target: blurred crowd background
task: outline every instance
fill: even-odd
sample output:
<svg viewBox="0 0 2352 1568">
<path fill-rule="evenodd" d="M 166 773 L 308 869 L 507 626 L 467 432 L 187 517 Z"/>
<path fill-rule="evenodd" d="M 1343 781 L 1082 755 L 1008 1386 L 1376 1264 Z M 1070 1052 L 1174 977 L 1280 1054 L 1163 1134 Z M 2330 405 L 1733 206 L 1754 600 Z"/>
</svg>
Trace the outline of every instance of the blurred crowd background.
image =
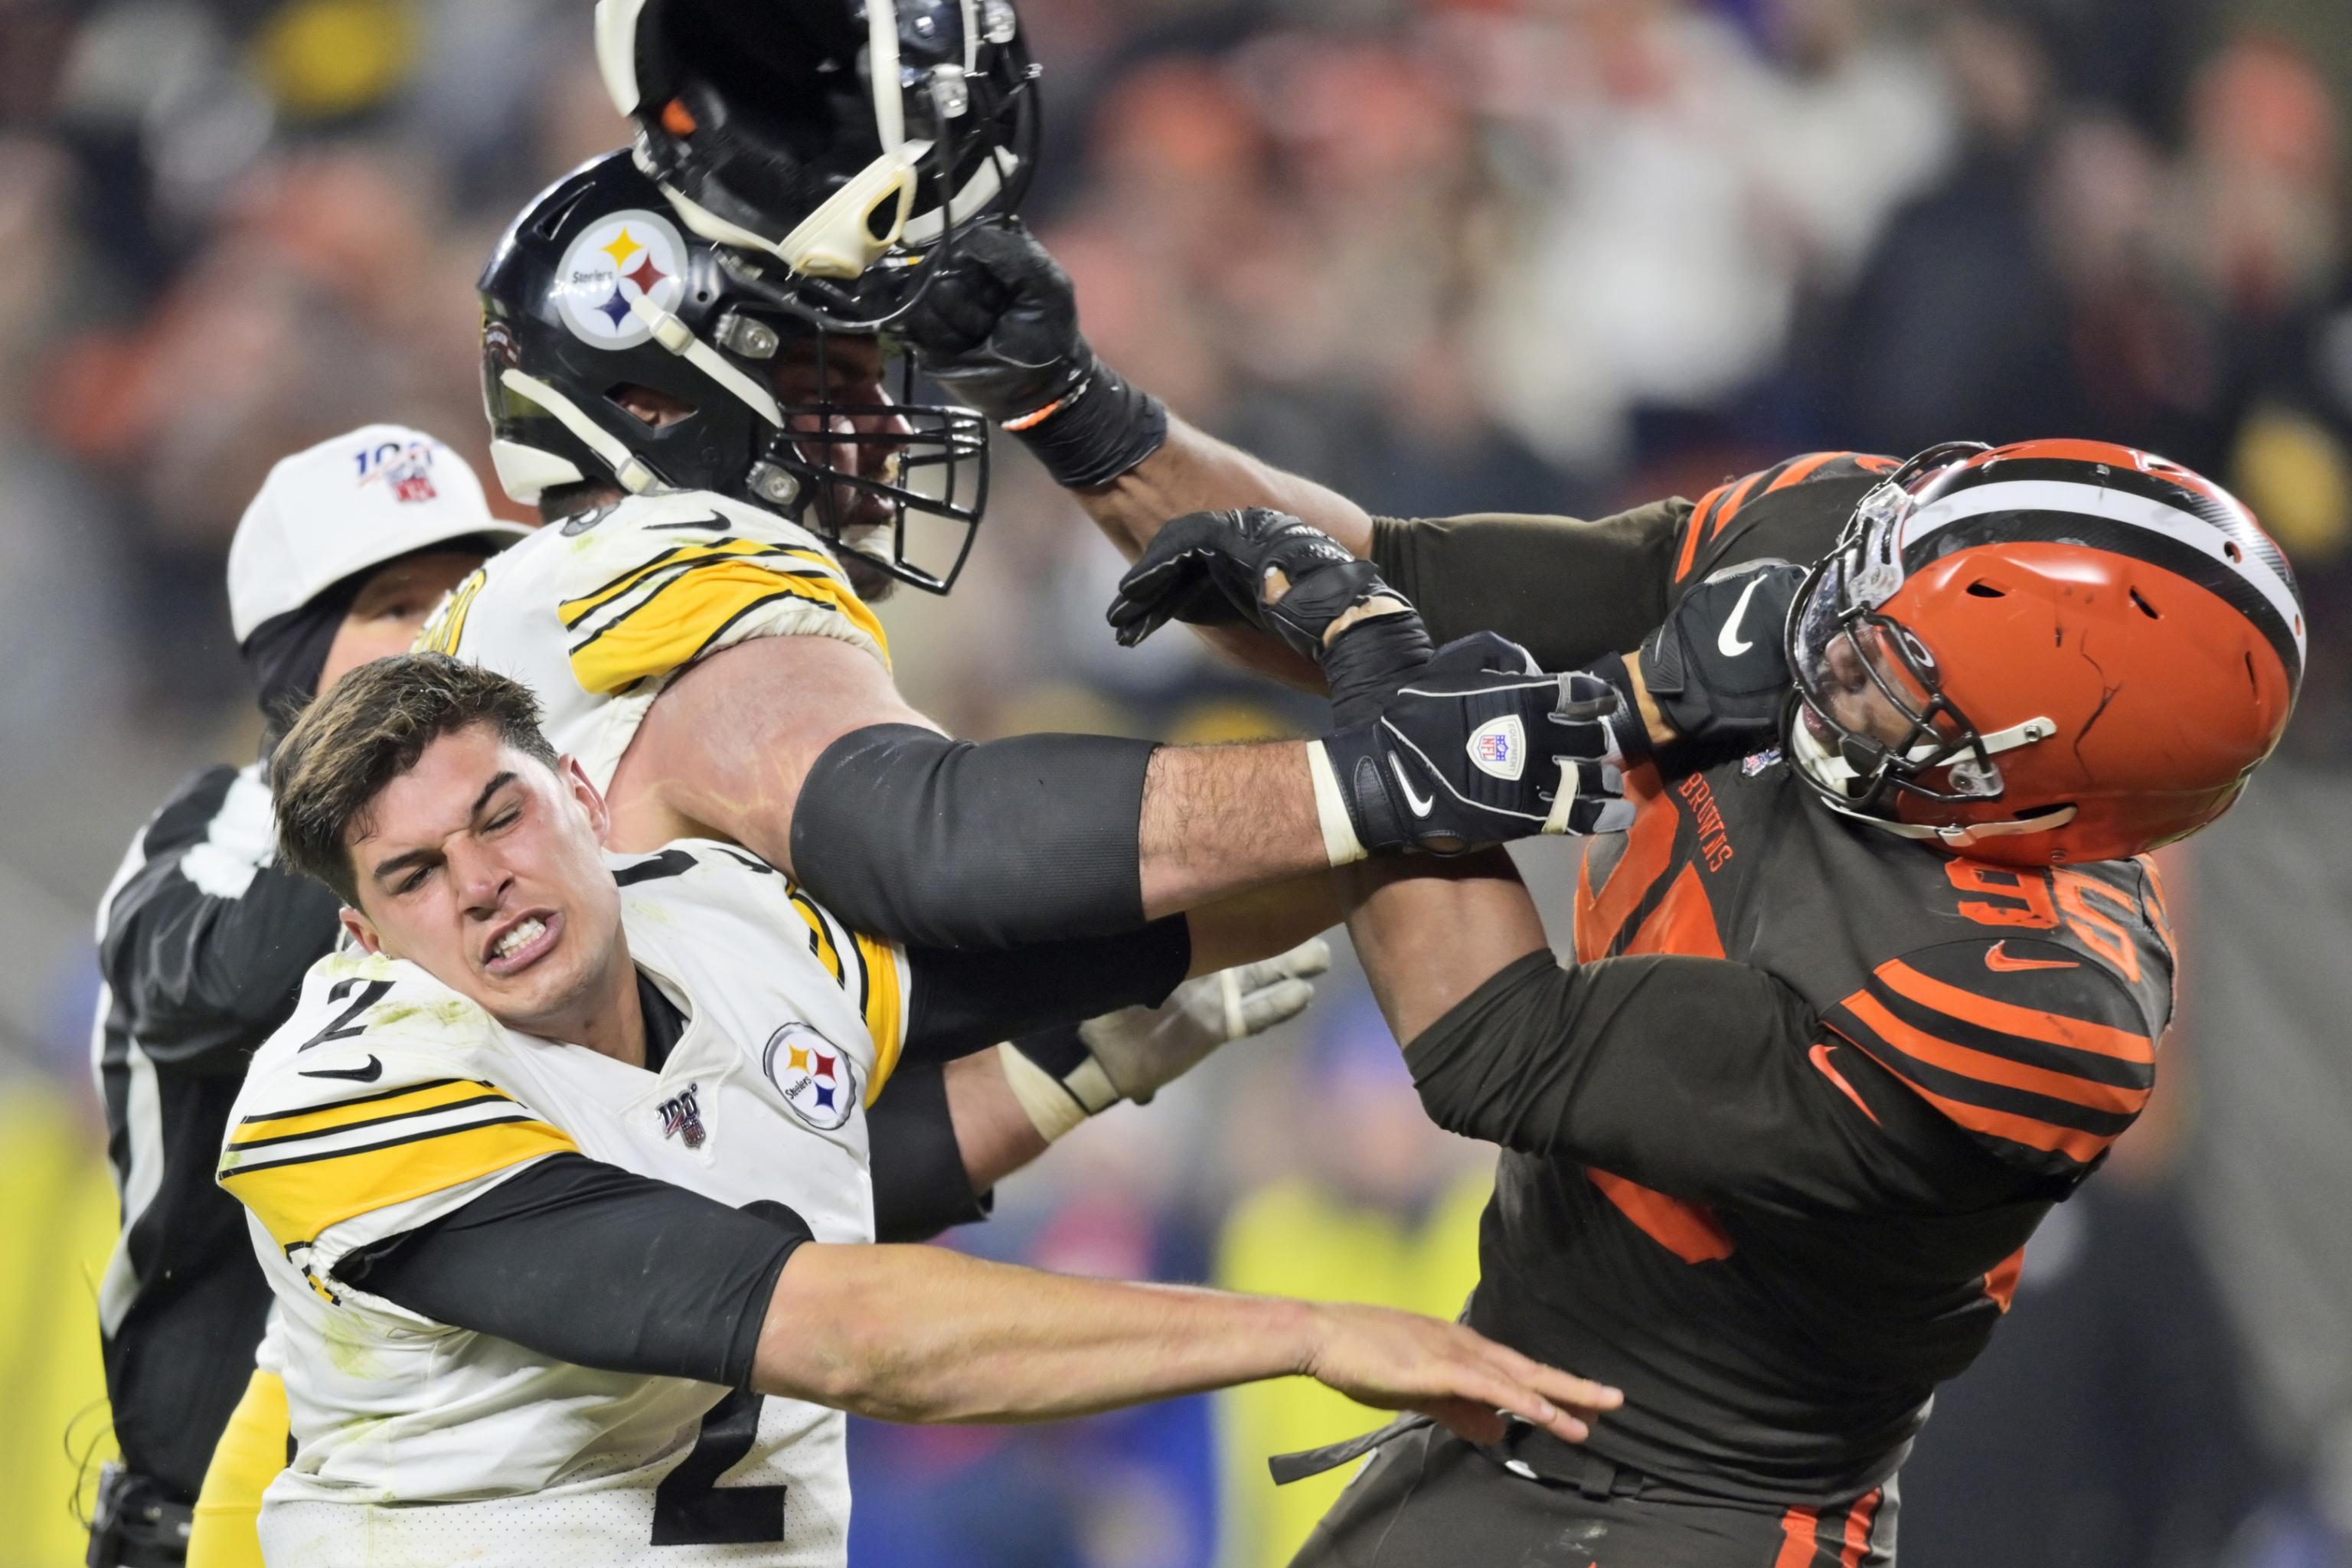
<svg viewBox="0 0 2352 1568">
<path fill-rule="evenodd" d="M 2223 825 L 2169 858 L 2189 961 L 2159 1097 L 2104 1175 L 2045 1225 L 1992 1352 L 1946 1394 L 1903 1483 L 1906 1564 L 2343 1568 L 2352 1558 L 2352 7 L 2320 0 L 1021 0 L 1046 89 L 1048 152 L 1027 212 L 1076 277 L 1089 332 L 1107 358 L 1195 421 L 1396 515 L 1514 509 L 1593 515 L 1822 447 L 1908 452 L 1937 438 L 2083 435 L 2146 445 L 2223 479 L 2252 504 L 2296 562 L 2310 605 L 2313 661 L 2288 744 Z M 106 1453 L 92 1291 L 116 1219 L 89 1069 L 92 910 L 131 833 L 189 766 L 250 756 L 258 727 L 225 615 L 223 552 L 243 505 L 277 456 L 371 419 L 422 425 L 481 459 L 471 283 L 499 226 L 548 179 L 624 139 L 590 61 L 587 0 L 0 0 L 0 1565 L 77 1563 L 89 1459 Z M 1376 1013 L 1345 968 L 1301 1024 L 1075 1136 L 957 1245 L 1048 1266 L 1454 1309 L 1467 1291 L 1491 1152 L 1430 1130 Z M 1278 1564 L 1338 1485 L 1270 1488 L 1263 1457 L 1361 1430 L 1369 1417 L 1320 1391 L 1276 1385 L 1050 1430 L 859 1428 L 856 1564 L 1120 1568 Z M 1075 510 L 1010 448 L 974 565 L 949 601 L 906 593 L 885 610 L 909 694 L 960 733 L 1077 727 L 1198 740 L 1296 729 L 1314 715 L 1219 671 L 1176 636 L 1121 656 L 1099 619 L 1117 566 Z M 1569 849 L 1522 858 L 1541 887 L 1561 887 Z"/>
</svg>

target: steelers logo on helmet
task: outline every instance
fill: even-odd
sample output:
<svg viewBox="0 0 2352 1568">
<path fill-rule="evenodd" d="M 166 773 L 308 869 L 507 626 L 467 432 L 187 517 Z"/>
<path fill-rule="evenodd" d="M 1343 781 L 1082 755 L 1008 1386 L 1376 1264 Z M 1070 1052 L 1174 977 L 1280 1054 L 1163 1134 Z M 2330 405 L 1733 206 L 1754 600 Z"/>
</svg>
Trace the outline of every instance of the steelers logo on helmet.
<svg viewBox="0 0 2352 1568">
<path fill-rule="evenodd" d="M 861 1100 L 854 1062 L 811 1026 L 797 1021 L 783 1025 L 771 1036 L 763 1050 L 761 1068 L 795 1115 L 816 1131 L 828 1131 L 842 1127 Z"/>
<path fill-rule="evenodd" d="M 633 209 L 613 213 L 575 237 L 560 263 L 554 293 L 560 316 L 574 335 L 593 347 L 616 350 L 633 348 L 651 339 L 653 326 L 640 314 L 635 302 L 641 299 L 664 311 L 674 310 L 684 294 L 688 249 L 670 220 L 648 210 Z"/>
</svg>

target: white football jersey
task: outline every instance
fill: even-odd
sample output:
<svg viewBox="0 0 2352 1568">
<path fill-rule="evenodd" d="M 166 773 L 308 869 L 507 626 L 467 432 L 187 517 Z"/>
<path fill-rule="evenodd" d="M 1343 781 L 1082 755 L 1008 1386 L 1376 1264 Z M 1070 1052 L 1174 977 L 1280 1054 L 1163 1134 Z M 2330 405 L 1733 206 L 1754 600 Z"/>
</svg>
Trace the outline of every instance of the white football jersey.
<svg viewBox="0 0 2352 1568">
<path fill-rule="evenodd" d="M 889 664 L 885 632 L 820 539 L 774 513 L 714 493 L 698 491 L 629 498 L 541 530 L 488 562 L 450 594 L 422 631 L 415 646 L 487 667 L 527 685 L 544 705 L 543 729 L 558 750 L 577 757 L 595 785 L 604 789 L 645 713 L 669 678 L 704 656 L 756 637 L 807 635 L 844 639 Z"/>
<path fill-rule="evenodd" d="M 232 1114 L 219 1180 L 242 1203 L 275 1300 L 296 1455 L 266 1493 L 260 1530 L 268 1561 L 312 1568 L 384 1562 L 588 1565 L 622 1563 L 841 1564 L 850 1507 L 842 1415 L 825 1407 L 691 1381 L 597 1372 L 419 1316 L 332 1277 L 346 1253 L 443 1217 L 541 1157 L 571 1151 L 740 1206 L 769 1199 L 799 1213 L 820 1243 L 869 1243 L 874 1236 L 865 1109 L 889 1077 L 902 1046 L 911 980 L 900 951 L 850 933 L 774 869 L 734 846 L 684 840 L 651 856 L 613 857 L 632 957 L 688 1017 L 659 1074 L 585 1049 L 515 1033 L 409 962 L 339 952 L 313 967 L 293 1016 L 257 1054 Z"/>
</svg>

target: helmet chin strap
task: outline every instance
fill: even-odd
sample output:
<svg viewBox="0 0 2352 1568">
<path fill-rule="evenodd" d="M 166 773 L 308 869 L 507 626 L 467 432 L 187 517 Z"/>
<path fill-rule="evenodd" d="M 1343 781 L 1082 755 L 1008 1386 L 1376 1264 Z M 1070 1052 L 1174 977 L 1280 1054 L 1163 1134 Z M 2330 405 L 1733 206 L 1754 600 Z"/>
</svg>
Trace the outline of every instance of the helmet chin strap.
<svg viewBox="0 0 2352 1568">
<path fill-rule="evenodd" d="M 1983 839 L 2053 830 L 2074 821 L 2079 808 L 2072 805 L 2031 817 L 1965 824 L 1934 825 L 1910 823 L 1865 812 L 1840 803 L 1833 795 L 1845 795 L 1859 775 L 1843 757 L 1828 751 L 1799 717 L 1791 719 L 1789 748 L 1791 762 L 1822 787 L 1822 803 L 1839 815 L 1896 837 L 1913 840 L 1932 840 L 1948 848 L 1962 851 Z M 1987 755 L 2049 739 L 2057 726 L 2046 717 L 2038 717 L 1979 739 Z M 1925 743 L 1911 750 L 1906 760 L 1918 763 L 1933 758 L 1940 748 Z"/>
</svg>

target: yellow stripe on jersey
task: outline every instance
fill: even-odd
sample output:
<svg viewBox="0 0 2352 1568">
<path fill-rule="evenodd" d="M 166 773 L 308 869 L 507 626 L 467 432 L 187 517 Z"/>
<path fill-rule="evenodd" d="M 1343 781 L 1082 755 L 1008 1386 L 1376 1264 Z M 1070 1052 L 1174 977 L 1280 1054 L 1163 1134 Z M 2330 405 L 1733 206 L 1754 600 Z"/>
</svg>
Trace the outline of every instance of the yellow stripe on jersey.
<svg viewBox="0 0 2352 1568">
<path fill-rule="evenodd" d="M 804 894 L 794 889 L 789 894 L 792 904 L 810 929 L 811 952 L 822 962 L 836 984 L 845 984 L 845 970 L 842 958 L 823 915 Z"/>
<path fill-rule="evenodd" d="M 575 1142 L 560 1129 L 524 1115 L 445 1131 L 399 1136 L 344 1150 L 271 1158 L 279 1150 L 228 1151 L 223 1157 L 220 1184 L 258 1217 L 281 1247 L 310 1242 L 341 1220 L 476 1180 L 526 1161 L 578 1149 Z"/>
<path fill-rule="evenodd" d="M 558 603 L 558 617 L 567 629 L 572 628 L 596 609 L 618 598 L 658 571 L 680 571 L 700 562 L 777 553 L 771 546 L 755 540 L 730 539 L 709 544 L 683 544 L 665 550 L 588 594 Z"/>
<path fill-rule="evenodd" d="M 273 1145 L 308 1135 L 408 1117 L 471 1101 L 496 1100 L 513 1104 L 512 1097 L 479 1079 L 446 1079 L 345 1100 L 326 1106 L 285 1112 L 257 1114 L 241 1119 L 229 1139 L 229 1149 L 243 1149 Z"/>
<path fill-rule="evenodd" d="M 826 576 L 780 573 L 753 560 L 720 559 L 692 565 L 572 648 L 572 669 L 583 689 L 601 696 L 619 691 L 643 679 L 667 675 L 693 662 L 747 614 L 778 600 L 797 600 L 839 615 L 871 639 L 887 662 L 887 640 L 877 619 L 852 590 Z"/>
<path fill-rule="evenodd" d="M 456 587 L 431 614 L 412 645 L 412 651 L 454 655 L 462 637 L 470 606 L 487 583 L 487 570 L 478 567 Z"/>
<path fill-rule="evenodd" d="M 876 1066 L 865 1098 L 870 1107 L 879 1096 L 895 1069 L 902 1051 L 907 1012 L 900 969 L 901 952 L 897 946 L 859 934 L 854 938 L 865 981 L 862 1011 L 876 1048 Z"/>
</svg>

